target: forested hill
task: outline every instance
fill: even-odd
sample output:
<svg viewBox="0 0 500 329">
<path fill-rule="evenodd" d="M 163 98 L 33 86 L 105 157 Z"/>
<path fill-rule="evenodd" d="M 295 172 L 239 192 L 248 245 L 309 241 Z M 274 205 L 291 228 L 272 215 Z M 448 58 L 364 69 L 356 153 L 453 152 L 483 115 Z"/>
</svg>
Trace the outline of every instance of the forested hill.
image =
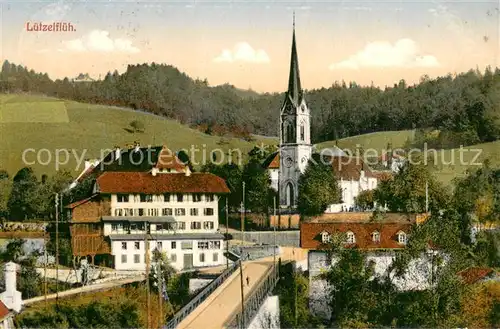
<svg viewBox="0 0 500 329">
<path fill-rule="evenodd" d="M 500 84 L 500 69 L 483 72 L 471 71 L 452 77 L 451 75 L 435 79 L 423 78 L 420 84 L 409 87 L 403 80 L 398 84 L 384 90 L 374 87 L 361 87 L 354 84 L 334 84 L 328 88 L 307 91 L 306 98 L 311 109 L 313 143 L 377 131 L 419 128 L 436 129 L 452 137 L 456 143 L 469 144 L 492 141 L 500 138 Z M 175 119 L 211 134 L 223 134 L 246 135 L 250 133 L 272 136 L 276 135 L 280 106 L 284 97 L 283 93 L 263 94 L 238 89 L 230 85 L 211 87 L 206 80 L 193 79 L 172 66 L 155 64 L 129 65 L 124 74 L 110 73 L 101 81 L 77 82 L 68 79 L 52 81 L 47 75 L 4 61 L 0 77 L 0 92 L 32 92 L 84 102 L 128 107 L 144 110 Z"/>
</svg>

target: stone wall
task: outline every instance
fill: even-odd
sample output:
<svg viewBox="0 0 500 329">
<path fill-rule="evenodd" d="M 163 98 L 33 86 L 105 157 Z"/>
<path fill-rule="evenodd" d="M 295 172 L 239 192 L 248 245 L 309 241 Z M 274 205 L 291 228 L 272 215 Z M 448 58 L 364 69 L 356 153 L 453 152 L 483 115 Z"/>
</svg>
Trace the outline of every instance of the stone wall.
<svg viewBox="0 0 500 329">
<path fill-rule="evenodd" d="M 257 314 L 252 321 L 248 327 L 248 329 L 280 329 L 279 312 L 279 296 L 270 296 L 265 299 L 260 308 Z"/>
<path fill-rule="evenodd" d="M 278 231 L 275 233 L 272 231 L 245 232 L 244 232 L 242 236 L 241 232 L 231 232 L 233 239 L 239 240 L 243 240 L 247 242 L 251 242 L 259 244 L 275 245 L 275 234 L 276 236 L 276 244 L 280 246 L 300 247 L 300 231 L 298 230 L 296 231 Z"/>
<path fill-rule="evenodd" d="M 335 266 L 337 260 L 334 255 L 330 261 L 327 256 L 326 252 L 320 251 L 309 251 L 308 258 L 309 280 L 309 306 L 312 314 L 321 318 L 329 319 L 331 315 L 331 311 L 328 305 L 328 300 L 331 289 L 327 281 L 321 278 L 321 274 L 325 273 L 331 266 Z M 399 290 L 419 290 L 428 288 L 431 268 L 429 259 L 427 255 L 422 255 L 420 258 L 410 263 L 407 273 L 403 278 L 393 278 L 393 282 Z M 374 251 L 367 254 L 367 262 L 373 261 L 375 265 L 375 275 L 379 276 L 386 273 L 396 254 L 390 251 Z"/>
</svg>

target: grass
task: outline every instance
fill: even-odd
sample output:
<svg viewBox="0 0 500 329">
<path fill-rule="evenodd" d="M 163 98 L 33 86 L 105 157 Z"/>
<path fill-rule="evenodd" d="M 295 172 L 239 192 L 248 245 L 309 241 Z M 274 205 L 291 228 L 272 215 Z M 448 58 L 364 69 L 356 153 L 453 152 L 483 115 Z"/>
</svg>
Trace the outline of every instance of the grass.
<svg viewBox="0 0 500 329">
<path fill-rule="evenodd" d="M 123 147 L 136 141 L 143 145 L 165 145 L 174 150 L 186 149 L 190 155 L 192 147 L 196 149 L 194 163 L 203 163 L 203 152 L 207 162 L 210 158 L 210 152 L 217 149 L 217 159 L 221 158 L 221 152 L 226 153 L 230 150 L 240 150 L 233 153 L 233 161 L 237 162 L 240 154 L 244 158 L 249 150 L 260 143 L 273 144 L 273 139 L 257 139 L 253 142 L 248 142 L 238 138 L 224 138 L 207 135 L 183 125 L 176 121 L 140 112 L 99 105 L 92 105 L 40 96 L 28 95 L 10 95 L 0 95 L 0 118 L 4 118 L 0 123 L 0 169 L 5 169 L 12 175 L 25 166 L 31 166 L 38 175 L 46 174 L 51 175 L 58 169 L 66 169 L 76 175 L 83 169 L 83 160 L 87 158 L 98 158 L 116 145 Z M 145 133 L 131 133 L 126 130 L 132 120 L 140 120 L 145 127 Z M 63 113 L 64 108 L 68 116 L 64 119 Z M 23 151 L 25 156 L 23 161 Z"/>
</svg>

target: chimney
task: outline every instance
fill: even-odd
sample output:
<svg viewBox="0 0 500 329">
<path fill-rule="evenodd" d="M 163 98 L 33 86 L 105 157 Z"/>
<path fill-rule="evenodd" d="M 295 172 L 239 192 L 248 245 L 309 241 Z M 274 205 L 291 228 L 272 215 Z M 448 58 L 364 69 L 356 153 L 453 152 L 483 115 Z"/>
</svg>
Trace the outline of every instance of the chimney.
<svg viewBox="0 0 500 329">
<path fill-rule="evenodd" d="M 190 176 L 191 174 L 191 172 L 189 166 L 186 166 L 185 169 L 185 176 Z"/>
<path fill-rule="evenodd" d="M 114 159 L 116 160 L 120 158 L 121 154 L 121 150 L 119 146 L 117 144 L 114 148 L 115 150 Z"/>
<path fill-rule="evenodd" d="M 158 172 L 158 168 L 154 167 L 152 170 L 152 175 L 155 176 L 156 176 Z"/>
<path fill-rule="evenodd" d="M 6 290 L 0 294 L 0 299 L 6 306 L 9 309 L 19 313 L 21 310 L 22 303 L 22 299 L 21 292 L 17 291 L 17 279 L 16 275 L 18 264 L 11 262 L 7 262 L 4 266 L 5 288 Z"/>
<path fill-rule="evenodd" d="M 134 152 L 138 152 L 140 148 L 140 145 L 138 141 L 137 140 L 134 144 Z"/>
</svg>

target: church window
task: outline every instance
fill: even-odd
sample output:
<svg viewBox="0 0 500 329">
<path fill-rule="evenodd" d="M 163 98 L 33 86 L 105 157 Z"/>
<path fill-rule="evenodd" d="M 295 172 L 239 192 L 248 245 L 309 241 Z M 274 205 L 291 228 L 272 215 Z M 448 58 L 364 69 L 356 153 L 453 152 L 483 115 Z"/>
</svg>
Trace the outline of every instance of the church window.
<svg viewBox="0 0 500 329">
<path fill-rule="evenodd" d="M 294 190 L 293 186 L 291 182 L 290 182 L 286 185 L 286 189 L 287 205 L 289 206 L 293 206 L 294 204 Z"/>
<path fill-rule="evenodd" d="M 300 128 L 300 137 L 301 141 L 304 141 L 305 139 L 305 128 L 304 123 L 301 123 Z"/>
</svg>

